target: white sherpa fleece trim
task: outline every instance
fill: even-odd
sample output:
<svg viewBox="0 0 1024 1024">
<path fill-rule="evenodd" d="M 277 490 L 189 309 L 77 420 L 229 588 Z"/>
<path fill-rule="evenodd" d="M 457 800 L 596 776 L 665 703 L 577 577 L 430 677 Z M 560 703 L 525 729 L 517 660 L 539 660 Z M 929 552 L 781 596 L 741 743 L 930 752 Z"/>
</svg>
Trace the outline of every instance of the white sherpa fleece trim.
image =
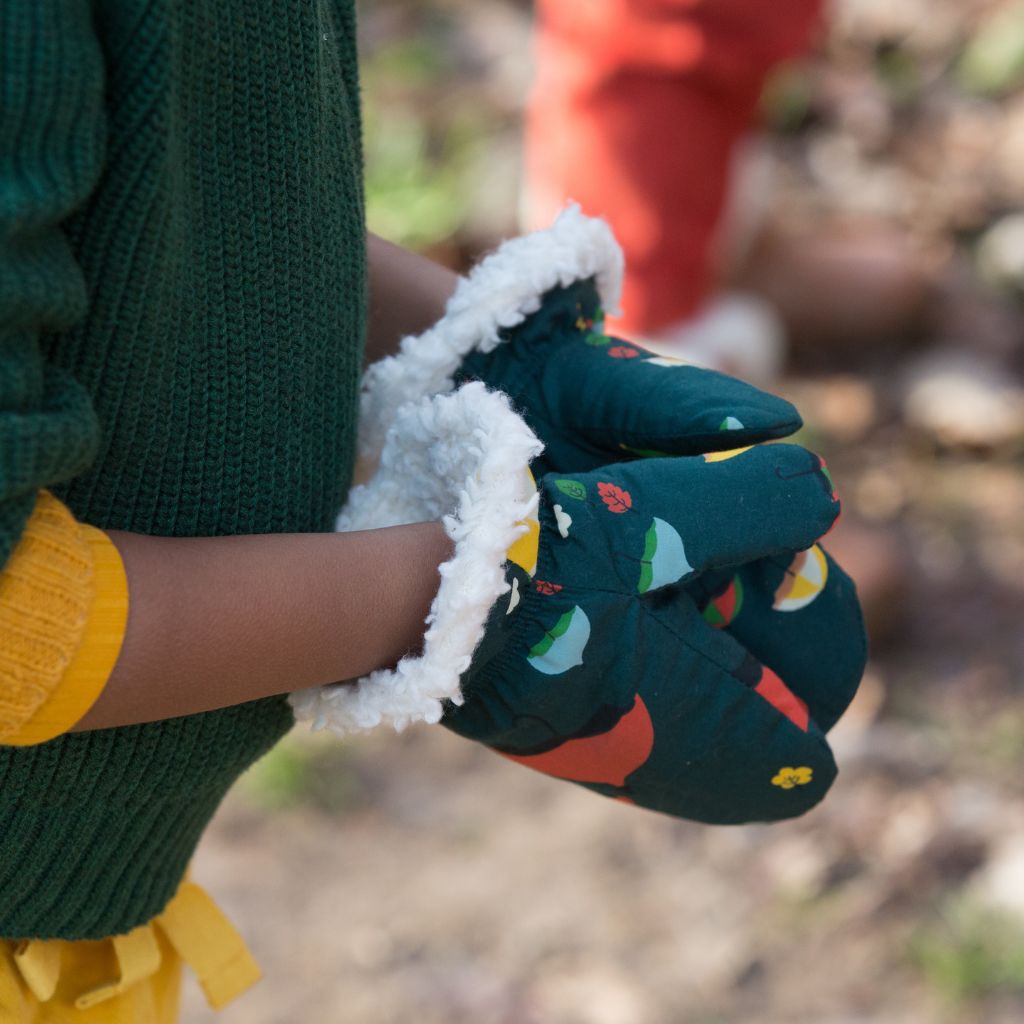
<svg viewBox="0 0 1024 1024">
<path fill-rule="evenodd" d="M 516 326 L 539 308 L 543 294 L 552 289 L 594 276 L 604 311 L 616 314 L 621 292 L 624 256 L 607 224 L 602 219 L 585 217 L 576 203 L 565 208 L 550 228 L 507 241 L 460 280 L 441 320 L 421 335 L 403 338 L 398 353 L 372 364 L 364 374 L 359 432 L 360 455 L 372 459 L 377 458 L 394 411 L 406 402 L 451 390 L 456 370 L 466 355 L 475 350 L 490 352 L 500 343 L 499 330 Z"/>
<path fill-rule="evenodd" d="M 483 634 L 488 613 L 498 598 L 509 589 L 503 569 L 509 547 L 525 529 L 521 522 L 536 512 L 538 495 L 526 468 L 543 446 L 512 409 L 505 394 L 488 391 L 482 383 L 472 381 L 451 394 L 429 397 L 399 410 L 385 440 L 378 471 L 368 483 L 353 489 L 337 523 L 340 530 L 363 530 L 440 519 L 455 545 L 453 558 L 440 567 L 441 583 L 429 613 L 422 654 L 403 658 L 393 670 L 377 670 L 354 684 L 339 684 L 299 691 L 290 698 L 297 719 L 343 734 L 389 722 L 398 730 L 415 721 L 439 722 L 445 699 L 461 704 L 460 681 Z"/>
</svg>

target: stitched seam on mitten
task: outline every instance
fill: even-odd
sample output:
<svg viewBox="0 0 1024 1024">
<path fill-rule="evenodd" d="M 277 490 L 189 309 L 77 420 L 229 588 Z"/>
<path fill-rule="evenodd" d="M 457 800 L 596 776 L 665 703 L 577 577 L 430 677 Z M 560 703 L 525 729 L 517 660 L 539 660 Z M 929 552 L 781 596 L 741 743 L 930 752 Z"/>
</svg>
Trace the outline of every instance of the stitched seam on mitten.
<svg viewBox="0 0 1024 1024">
<path fill-rule="evenodd" d="M 762 697 L 735 677 L 730 669 L 723 666 L 713 657 L 664 621 L 651 613 L 646 607 L 642 607 L 642 613 L 655 622 L 693 653 L 724 674 L 727 682 L 737 688 L 737 692 L 742 692 L 751 695 L 764 703 L 766 707 L 770 707 L 788 727 L 794 730 L 801 736 L 813 736 L 824 741 L 824 735 L 814 719 L 809 719 L 817 733 L 804 732 Z"/>
</svg>

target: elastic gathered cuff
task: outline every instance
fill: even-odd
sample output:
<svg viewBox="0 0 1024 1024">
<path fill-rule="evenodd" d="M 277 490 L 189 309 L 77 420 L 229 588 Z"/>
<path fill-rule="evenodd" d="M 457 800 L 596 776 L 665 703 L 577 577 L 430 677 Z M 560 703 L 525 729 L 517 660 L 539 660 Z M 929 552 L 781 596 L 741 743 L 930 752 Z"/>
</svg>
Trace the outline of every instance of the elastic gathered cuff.
<svg viewBox="0 0 1024 1024">
<path fill-rule="evenodd" d="M 394 668 L 378 669 L 353 684 L 336 684 L 299 691 L 289 696 L 297 721 L 309 721 L 313 729 L 327 728 L 340 735 L 390 724 L 399 730 L 416 721 L 440 722 L 447 702 L 462 704 L 460 680 L 484 634 L 488 615 L 499 598 L 510 590 L 504 566 L 510 557 L 535 562 L 535 541 L 516 546 L 517 540 L 537 535 L 538 492 L 528 467 L 544 448 L 500 392 L 488 392 L 482 382 L 470 382 L 452 393 L 405 404 L 396 414 L 381 455 L 381 467 L 369 482 L 353 489 L 337 523 L 340 531 L 363 530 L 440 519 L 454 544 L 453 557 L 439 567 L 440 585 L 429 612 L 422 653 L 403 657 Z"/>
<path fill-rule="evenodd" d="M 124 566 L 115 545 L 104 532 L 76 522 L 68 509 L 48 492 L 41 492 L 35 509 L 0 578 L 0 743 L 13 746 L 40 744 L 69 730 L 87 713 L 101 693 L 117 661 L 125 633 L 128 609 L 128 590 Z"/>
</svg>

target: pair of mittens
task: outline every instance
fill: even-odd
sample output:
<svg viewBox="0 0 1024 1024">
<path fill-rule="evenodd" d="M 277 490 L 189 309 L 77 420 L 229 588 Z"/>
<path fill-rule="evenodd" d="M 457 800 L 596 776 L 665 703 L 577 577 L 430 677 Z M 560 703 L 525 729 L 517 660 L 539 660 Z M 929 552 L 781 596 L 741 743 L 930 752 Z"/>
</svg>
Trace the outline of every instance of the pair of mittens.
<svg viewBox="0 0 1024 1024">
<path fill-rule="evenodd" d="M 387 722 L 438 721 L 532 767 L 621 799 L 700 821 L 731 822 L 791 817 L 818 802 L 836 774 L 824 735 L 850 701 L 864 669 L 865 643 L 854 586 L 817 543 L 839 511 L 829 474 L 819 458 L 795 446 L 762 444 L 792 434 L 802 423 L 791 404 L 737 380 L 649 352 L 604 332 L 602 309 L 615 306 L 622 258 L 606 226 L 569 208 L 550 230 L 506 243 L 461 282 L 442 321 L 366 372 L 360 433 L 363 454 L 380 458 L 377 475 L 351 495 L 338 528 L 363 529 L 442 517 L 456 545 L 431 613 L 422 654 L 351 685 L 308 691 L 293 698 L 298 716 L 343 732 Z"/>
<path fill-rule="evenodd" d="M 501 334 L 503 343 L 487 351 L 475 350 L 464 358 L 454 380 L 479 379 L 508 393 L 545 446 L 536 468 L 554 474 L 590 469 L 613 460 L 629 461 L 700 455 L 704 465 L 752 466 L 745 449 L 793 434 L 803 424 L 792 404 L 735 379 L 654 353 L 606 333 L 596 277 L 550 289 L 535 312 Z M 808 452 L 791 465 L 774 467 L 780 488 L 793 481 L 793 502 L 779 514 L 791 517 L 803 540 L 789 549 L 775 545 L 747 559 L 722 560 L 682 582 L 706 624 L 722 630 L 746 652 L 734 674 L 786 712 L 796 726 L 828 732 L 852 700 L 865 668 L 866 640 L 854 584 L 817 541 L 827 528 L 817 532 L 799 495 L 815 499 L 823 494 L 839 509 L 830 474 L 821 459 Z M 740 502 L 757 502 L 764 487 L 738 488 L 731 496 L 704 489 L 712 480 L 695 472 L 688 493 L 710 537 L 735 518 Z M 804 765 L 794 765 L 794 773 L 782 775 L 780 788 L 814 792 Z M 556 507 L 558 516 L 572 516 L 572 486 L 566 486 Z M 751 537 L 769 540 L 755 525 Z"/>
<path fill-rule="evenodd" d="M 441 516 L 455 544 L 455 556 L 443 566 L 422 653 L 351 685 L 320 688 L 295 697 L 298 716 L 343 732 L 389 721 L 400 728 L 414 720 L 437 721 L 528 766 L 608 795 L 678 816 L 719 824 L 797 816 L 822 798 L 835 775 L 835 764 L 816 718 L 817 693 L 831 690 L 826 666 L 801 693 L 752 655 L 727 629 L 712 624 L 693 593 L 702 582 L 740 566 L 760 565 L 807 547 L 831 525 L 839 509 L 816 456 L 794 445 L 755 446 L 728 458 L 693 456 L 623 462 L 576 474 L 539 473 L 540 445 L 502 395 L 478 382 L 400 409 L 387 438 L 378 473 L 352 494 L 343 526 L 354 530 Z"/>
<path fill-rule="evenodd" d="M 584 474 L 546 474 L 537 481 L 540 497 L 535 559 L 528 545 L 509 566 L 510 598 L 492 611 L 484 640 L 462 682 L 463 704 L 449 704 L 443 724 L 528 766 L 617 798 L 688 819 L 717 823 L 788 818 L 802 813 L 819 801 L 835 778 L 836 766 L 824 736 L 838 706 L 848 701 L 859 655 L 853 652 L 844 691 L 827 664 L 794 674 L 785 671 L 800 663 L 772 636 L 754 652 L 739 639 L 737 624 L 766 622 L 765 610 L 757 607 L 765 582 L 748 578 L 777 560 L 789 565 L 793 548 L 807 549 L 833 522 L 838 510 L 816 456 L 794 445 L 752 447 L 728 459 L 685 457 L 608 465 Z M 745 608 L 731 608 L 694 598 L 702 580 L 741 565 L 754 595 Z M 839 600 L 849 583 L 836 571 L 829 600 Z M 706 608 L 735 613 L 715 623 Z"/>
</svg>

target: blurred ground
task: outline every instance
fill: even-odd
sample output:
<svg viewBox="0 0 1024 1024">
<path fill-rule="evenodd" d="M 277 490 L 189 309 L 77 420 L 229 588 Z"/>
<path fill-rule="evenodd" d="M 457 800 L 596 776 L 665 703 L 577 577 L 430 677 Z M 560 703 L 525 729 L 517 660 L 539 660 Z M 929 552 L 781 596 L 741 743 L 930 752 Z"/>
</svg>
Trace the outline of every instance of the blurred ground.
<svg viewBox="0 0 1024 1024">
<path fill-rule="evenodd" d="M 219 1018 L 224 1024 L 443 1024 L 1017 1024 L 1024 1019 L 1024 449 L 1024 398 L 1020 389 L 1024 230 L 1014 214 L 1024 197 L 1024 4 L 955 0 L 842 0 L 817 57 L 780 77 L 765 99 L 769 133 L 761 148 L 763 205 L 785 232 L 826 225 L 895 229 L 936 272 L 936 291 L 915 331 L 828 347 L 798 346 L 782 387 L 809 420 L 803 441 L 828 457 L 852 523 L 884 538 L 879 571 L 890 586 L 874 609 L 874 657 L 863 692 L 835 737 L 842 774 L 826 804 L 798 823 L 714 830 L 629 809 L 524 770 L 436 729 L 341 743 L 295 735 L 254 770 L 226 803 L 197 858 L 196 872 L 247 935 L 269 978 Z M 516 229 L 519 112 L 528 78 L 528 7 L 499 0 L 392 1 L 363 5 L 369 208 L 373 228 L 457 265 Z M 212 1021 L 192 986 L 185 1021 Z"/>
</svg>

